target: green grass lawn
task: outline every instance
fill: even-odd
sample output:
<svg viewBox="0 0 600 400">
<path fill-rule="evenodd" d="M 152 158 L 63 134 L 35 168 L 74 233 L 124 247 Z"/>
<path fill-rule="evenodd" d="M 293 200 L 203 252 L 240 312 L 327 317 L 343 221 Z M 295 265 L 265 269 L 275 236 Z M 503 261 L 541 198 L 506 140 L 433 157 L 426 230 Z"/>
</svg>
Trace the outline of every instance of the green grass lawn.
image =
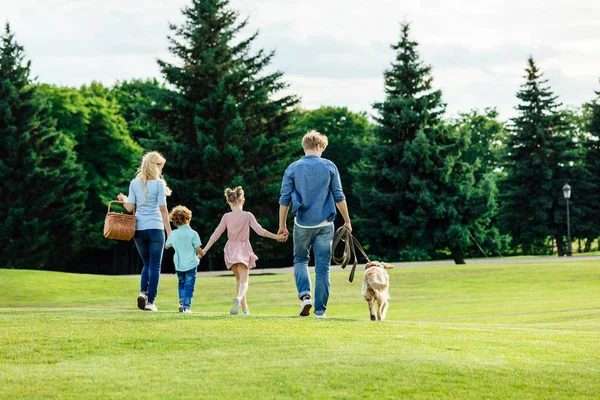
<svg viewBox="0 0 600 400">
<path fill-rule="evenodd" d="M 450 398 L 461 399 L 600 398 L 600 261 L 562 261 L 554 263 L 398 268 L 390 271 L 392 299 L 386 323 L 369 322 L 366 303 L 360 298 L 360 272 L 352 285 L 347 280 L 348 272 L 332 273 L 332 292 L 326 320 L 296 317 L 299 308 L 292 275 L 251 276 L 249 296 L 251 316 L 228 316 L 234 292 L 234 277 L 198 277 L 192 315 L 177 313 L 176 277 L 166 275 L 161 280 L 156 314 L 136 309 L 139 277 L 96 276 L 35 271 L 0 270 L 0 398 L 171 399 L 251 399 Z"/>
</svg>

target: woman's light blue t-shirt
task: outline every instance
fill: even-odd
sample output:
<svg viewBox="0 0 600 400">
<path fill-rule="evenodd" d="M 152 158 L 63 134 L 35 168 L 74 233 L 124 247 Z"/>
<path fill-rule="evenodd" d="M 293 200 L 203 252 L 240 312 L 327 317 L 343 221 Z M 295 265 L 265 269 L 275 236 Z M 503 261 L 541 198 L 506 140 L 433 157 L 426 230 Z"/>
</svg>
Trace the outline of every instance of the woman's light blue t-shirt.
<svg viewBox="0 0 600 400">
<path fill-rule="evenodd" d="M 164 230 L 164 226 L 159 206 L 166 206 L 165 186 L 161 180 L 147 180 L 147 195 L 145 196 L 142 182 L 136 178 L 130 182 L 128 199 L 127 203 L 136 204 L 136 230 L 142 230 L 155 229 Z"/>
</svg>

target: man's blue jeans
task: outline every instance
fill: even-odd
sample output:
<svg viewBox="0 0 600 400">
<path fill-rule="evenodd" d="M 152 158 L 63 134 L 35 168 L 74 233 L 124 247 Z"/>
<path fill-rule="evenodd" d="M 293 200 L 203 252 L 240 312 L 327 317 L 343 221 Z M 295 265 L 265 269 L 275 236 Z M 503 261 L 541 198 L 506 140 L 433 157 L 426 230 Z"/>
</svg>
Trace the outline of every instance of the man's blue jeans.
<svg viewBox="0 0 600 400">
<path fill-rule="evenodd" d="M 178 279 L 178 285 L 179 301 L 183 303 L 183 309 L 190 309 L 194 291 L 196 281 L 197 271 L 197 266 L 187 271 L 176 271 Z"/>
<path fill-rule="evenodd" d="M 165 235 L 164 230 L 154 229 L 136 231 L 134 238 L 135 243 L 144 265 L 141 275 L 141 292 L 147 293 L 149 303 L 153 303 L 157 294 L 163 253 L 165 241 Z"/>
<path fill-rule="evenodd" d="M 327 226 L 316 228 L 304 228 L 294 225 L 293 237 L 294 257 L 294 272 L 298 294 L 300 299 L 305 295 L 310 295 L 311 291 L 311 285 L 308 267 L 311 247 L 313 248 L 316 278 L 314 300 L 314 311 L 315 315 L 321 315 L 325 313 L 328 301 L 330 288 L 330 282 L 329 269 L 331 258 L 331 249 L 334 233 L 334 226 L 331 224 Z"/>
</svg>

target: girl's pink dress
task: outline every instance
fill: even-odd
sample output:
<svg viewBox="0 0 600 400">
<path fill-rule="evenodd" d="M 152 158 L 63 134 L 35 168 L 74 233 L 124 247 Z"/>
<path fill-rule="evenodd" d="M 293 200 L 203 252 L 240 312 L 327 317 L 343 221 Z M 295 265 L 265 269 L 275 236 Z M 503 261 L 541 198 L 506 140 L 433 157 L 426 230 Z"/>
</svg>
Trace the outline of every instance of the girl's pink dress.
<svg viewBox="0 0 600 400">
<path fill-rule="evenodd" d="M 267 231 L 263 228 L 259 224 L 252 213 L 244 211 L 240 212 L 231 212 L 224 214 L 218 226 L 210 238 L 216 242 L 227 228 L 228 241 L 225 246 L 224 251 L 225 262 L 228 269 L 237 263 L 243 263 L 250 269 L 255 268 L 258 257 L 254 253 L 249 240 L 249 228 L 251 227 L 258 235 L 263 236 Z"/>
</svg>

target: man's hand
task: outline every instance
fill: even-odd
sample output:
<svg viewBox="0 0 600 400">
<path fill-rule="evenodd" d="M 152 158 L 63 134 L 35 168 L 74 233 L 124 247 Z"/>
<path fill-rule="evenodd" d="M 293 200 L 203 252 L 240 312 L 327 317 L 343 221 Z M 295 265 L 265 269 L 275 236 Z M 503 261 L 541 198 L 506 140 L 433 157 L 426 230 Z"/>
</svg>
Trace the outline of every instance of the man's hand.
<svg viewBox="0 0 600 400">
<path fill-rule="evenodd" d="M 350 221 L 346 221 L 348 222 L 345 222 L 343 226 L 348 228 L 351 233 L 352 231 L 352 226 Z"/>
</svg>

